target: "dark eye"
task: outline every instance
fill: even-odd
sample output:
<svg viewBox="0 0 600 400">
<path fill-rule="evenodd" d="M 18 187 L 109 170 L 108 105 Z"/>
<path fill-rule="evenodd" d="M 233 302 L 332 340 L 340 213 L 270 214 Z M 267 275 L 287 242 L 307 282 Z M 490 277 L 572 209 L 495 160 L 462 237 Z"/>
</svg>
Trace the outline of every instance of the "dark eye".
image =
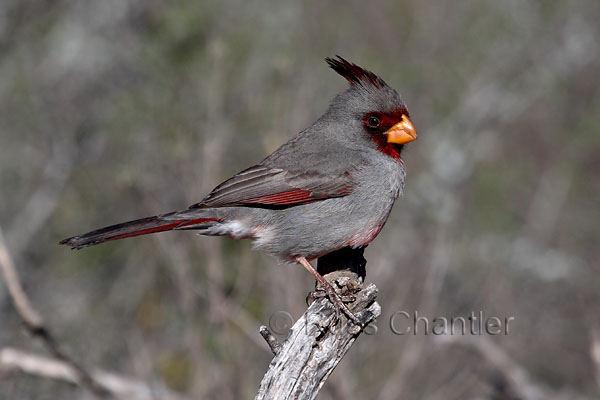
<svg viewBox="0 0 600 400">
<path fill-rule="evenodd" d="M 372 116 L 368 118 L 367 122 L 368 126 L 372 128 L 376 128 L 379 127 L 380 123 L 380 120 L 376 117 Z"/>
</svg>

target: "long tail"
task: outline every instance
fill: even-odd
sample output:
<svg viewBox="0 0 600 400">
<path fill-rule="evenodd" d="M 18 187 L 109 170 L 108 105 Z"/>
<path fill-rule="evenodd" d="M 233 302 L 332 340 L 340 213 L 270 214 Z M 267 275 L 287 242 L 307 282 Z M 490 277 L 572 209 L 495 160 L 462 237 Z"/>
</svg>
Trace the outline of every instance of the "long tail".
<svg viewBox="0 0 600 400">
<path fill-rule="evenodd" d="M 109 241 L 153 233 L 172 230 L 195 229 L 206 229 L 222 221 L 217 218 L 200 218 L 197 212 L 193 213 L 187 211 L 183 211 L 144 218 L 109 226 L 80 235 L 65 239 L 59 242 L 59 244 L 69 246 L 73 249 L 79 249 Z"/>
</svg>

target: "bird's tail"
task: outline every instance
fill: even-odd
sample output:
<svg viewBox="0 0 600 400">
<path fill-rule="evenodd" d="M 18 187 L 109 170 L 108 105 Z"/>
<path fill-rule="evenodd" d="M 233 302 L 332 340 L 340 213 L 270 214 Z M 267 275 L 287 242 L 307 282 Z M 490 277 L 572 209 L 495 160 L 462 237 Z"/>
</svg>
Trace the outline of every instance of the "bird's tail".
<svg viewBox="0 0 600 400">
<path fill-rule="evenodd" d="M 217 218 L 209 218 L 198 215 L 198 211 L 187 211 L 177 212 L 144 218 L 109 226 L 80 235 L 65 239 L 58 243 L 69 246 L 73 249 L 79 249 L 109 241 L 153 233 L 172 230 L 195 229 L 205 229 L 222 221 Z"/>
</svg>

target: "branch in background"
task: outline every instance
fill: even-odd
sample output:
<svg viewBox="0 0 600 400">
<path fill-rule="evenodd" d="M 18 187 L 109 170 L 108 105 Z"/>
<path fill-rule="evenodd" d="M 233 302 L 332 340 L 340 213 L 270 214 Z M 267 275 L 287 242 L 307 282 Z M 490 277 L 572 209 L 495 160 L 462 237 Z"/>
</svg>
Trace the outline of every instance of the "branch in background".
<svg viewBox="0 0 600 400">
<path fill-rule="evenodd" d="M 40 183 L 24 203 L 22 209 L 13 216 L 12 222 L 7 230 L 7 240 L 15 259 L 20 260 L 23 251 L 29 247 L 32 241 L 55 209 L 58 203 L 64 187 L 70 177 L 76 152 L 73 145 L 67 137 L 58 136 L 54 138 L 51 144 L 50 159 L 43 169 Z"/>
<path fill-rule="evenodd" d="M 343 317 L 336 322 L 336 315 L 328 298 L 320 298 L 310 305 L 306 311 L 293 326 L 286 340 L 275 350 L 276 354 L 264 376 L 255 399 L 300 399 L 304 400 L 315 399 L 320 389 L 333 370 L 341 360 L 363 330 Z M 350 308 L 364 326 L 375 320 L 381 313 L 381 308 L 375 301 L 378 288 L 371 284 L 355 294 L 356 300 Z M 329 275 L 335 275 L 334 284 L 343 289 L 359 286 L 359 278 L 356 273 L 348 271 L 335 271 Z M 359 248 L 361 258 L 363 252 Z"/>
<path fill-rule="evenodd" d="M 594 326 L 591 330 L 590 355 L 594 365 L 595 371 L 596 384 L 597 384 L 599 391 L 600 389 L 600 327 Z"/>
<path fill-rule="evenodd" d="M 17 274 L 14 262 L 6 246 L 3 233 L 0 227 L 0 265 L 1 271 L 11 298 L 19 315 L 29 330 L 35 332 L 42 330 L 44 326 L 42 318 L 32 306 L 24 291 Z"/>
<path fill-rule="evenodd" d="M 507 354 L 505 350 L 487 337 L 451 336 L 440 336 L 438 343 L 448 345 L 450 344 L 462 346 L 475 351 L 492 369 L 492 374 L 488 380 L 494 387 L 508 393 L 514 393 L 514 398 L 529 400 L 584 400 L 588 399 L 584 395 L 570 391 L 558 391 L 552 390 L 539 383 L 533 381 L 526 370 Z"/>
<path fill-rule="evenodd" d="M 56 357 L 71 367 L 73 371 L 77 374 L 77 380 L 81 386 L 89 390 L 96 395 L 105 397 L 111 393 L 107 389 L 98 384 L 83 366 L 82 366 L 68 354 L 57 341 L 46 326 L 41 316 L 33 307 L 24 291 L 18 276 L 14 262 L 7 248 L 1 228 L 0 229 L 0 268 L 11 298 L 18 314 L 21 318 L 26 328 L 31 335 L 40 339 L 48 350 Z"/>
<path fill-rule="evenodd" d="M 12 348 L 5 348 L 0 351 L 0 371 L 19 371 L 28 374 L 66 382 L 76 385 L 82 385 L 79 373 L 70 364 L 66 362 L 44 357 Z M 182 396 L 168 391 L 164 388 L 151 388 L 145 383 L 100 370 L 95 370 L 91 375 L 94 381 L 102 388 L 120 398 L 132 400 L 183 400 Z"/>
</svg>

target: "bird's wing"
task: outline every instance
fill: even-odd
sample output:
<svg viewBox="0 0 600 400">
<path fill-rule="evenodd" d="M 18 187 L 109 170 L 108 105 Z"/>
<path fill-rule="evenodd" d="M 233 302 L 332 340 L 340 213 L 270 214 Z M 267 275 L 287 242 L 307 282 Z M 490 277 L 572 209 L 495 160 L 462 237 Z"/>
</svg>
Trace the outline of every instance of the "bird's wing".
<svg viewBox="0 0 600 400">
<path fill-rule="evenodd" d="M 352 193 L 353 183 L 349 172 L 343 172 L 339 174 L 325 175 L 316 171 L 306 172 L 296 172 L 265 165 L 259 164 L 241 172 L 219 185 L 206 197 L 200 203 L 194 204 L 189 208 L 221 207 L 234 206 L 265 207 L 288 207 L 335 197 L 342 197 Z"/>
</svg>

